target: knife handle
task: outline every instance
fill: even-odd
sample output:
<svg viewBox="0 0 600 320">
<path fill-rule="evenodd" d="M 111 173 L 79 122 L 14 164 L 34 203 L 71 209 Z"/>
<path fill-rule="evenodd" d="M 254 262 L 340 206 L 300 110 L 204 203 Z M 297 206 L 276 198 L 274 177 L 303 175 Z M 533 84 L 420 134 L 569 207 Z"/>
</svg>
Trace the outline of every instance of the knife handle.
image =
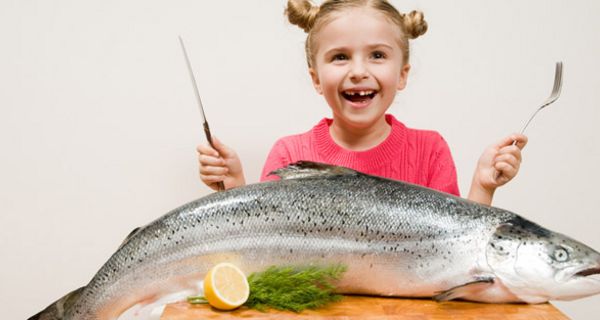
<svg viewBox="0 0 600 320">
<path fill-rule="evenodd" d="M 204 122 L 203 125 L 204 130 L 206 138 L 211 147 L 216 150 L 213 143 L 212 138 L 210 131 L 209 126 L 207 122 Z M 224 191 L 225 189 L 225 187 L 223 181 L 218 181 L 217 184 L 218 191 Z"/>
</svg>

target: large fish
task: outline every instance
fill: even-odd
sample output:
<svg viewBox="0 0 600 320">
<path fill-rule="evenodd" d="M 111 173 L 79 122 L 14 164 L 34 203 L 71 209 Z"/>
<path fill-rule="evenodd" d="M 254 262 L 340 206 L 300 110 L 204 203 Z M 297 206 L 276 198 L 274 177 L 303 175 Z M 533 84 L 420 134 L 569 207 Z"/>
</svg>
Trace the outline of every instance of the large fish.
<svg viewBox="0 0 600 320">
<path fill-rule="evenodd" d="M 300 162 L 275 172 L 283 180 L 256 184 L 212 194 L 178 208 L 132 233 L 86 286 L 67 295 L 30 319 L 117 319 L 123 314 L 140 314 L 143 305 L 164 297 L 163 303 L 193 294 L 209 268 L 217 263 L 227 261 L 234 263 L 247 273 L 263 270 L 272 265 L 326 265 L 341 263 L 348 267 L 338 286 L 339 292 L 402 297 L 433 297 L 437 300 L 460 299 L 493 303 L 515 302 L 540 303 L 550 300 L 569 300 L 600 293 L 600 254 L 587 246 L 568 237 L 551 231 L 506 210 L 482 205 L 423 187 L 367 175 L 345 168 L 307 162 Z"/>
</svg>

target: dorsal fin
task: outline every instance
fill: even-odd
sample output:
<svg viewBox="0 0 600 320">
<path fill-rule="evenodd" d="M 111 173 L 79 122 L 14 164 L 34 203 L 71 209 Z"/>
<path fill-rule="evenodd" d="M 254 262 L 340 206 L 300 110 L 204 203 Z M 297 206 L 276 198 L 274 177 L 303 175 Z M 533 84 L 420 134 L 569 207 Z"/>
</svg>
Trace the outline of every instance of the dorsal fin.
<svg viewBox="0 0 600 320">
<path fill-rule="evenodd" d="M 133 237 L 133 236 L 139 232 L 142 227 L 137 227 L 131 231 L 123 241 L 120 245 L 119 248 L 119 249 L 126 243 L 127 243 L 129 239 Z"/>
<path fill-rule="evenodd" d="M 344 167 L 309 161 L 298 161 L 287 166 L 270 172 L 268 175 L 277 175 L 283 180 L 301 178 L 307 177 L 324 176 L 352 175 L 356 175 L 358 172 L 354 170 Z"/>
</svg>

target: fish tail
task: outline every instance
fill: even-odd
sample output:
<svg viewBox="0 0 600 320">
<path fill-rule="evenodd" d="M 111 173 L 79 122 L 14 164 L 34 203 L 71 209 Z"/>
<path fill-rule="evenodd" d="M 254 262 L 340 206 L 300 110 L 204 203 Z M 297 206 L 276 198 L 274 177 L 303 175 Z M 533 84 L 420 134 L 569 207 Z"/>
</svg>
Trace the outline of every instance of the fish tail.
<svg viewBox="0 0 600 320">
<path fill-rule="evenodd" d="M 55 302 L 50 305 L 42 311 L 31 317 L 27 320 L 58 320 L 69 319 L 65 317 L 65 312 L 69 310 L 75 303 L 78 300 L 81 293 L 85 287 L 82 287 L 67 294 Z"/>
</svg>

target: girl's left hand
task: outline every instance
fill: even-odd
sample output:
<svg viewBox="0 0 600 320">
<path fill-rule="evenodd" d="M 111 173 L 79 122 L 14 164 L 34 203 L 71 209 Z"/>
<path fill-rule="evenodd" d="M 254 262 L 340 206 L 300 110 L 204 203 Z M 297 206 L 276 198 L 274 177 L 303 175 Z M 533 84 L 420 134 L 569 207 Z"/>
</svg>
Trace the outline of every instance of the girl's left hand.
<svg viewBox="0 0 600 320">
<path fill-rule="evenodd" d="M 485 149 L 478 162 L 473 183 L 477 184 L 484 189 L 493 192 L 496 188 L 505 184 L 514 178 L 518 173 L 522 159 L 521 151 L 526 145 L 528 140 L 525 135 L 515 133 L 506 137 L 497 143 Z"/>
</svg>

